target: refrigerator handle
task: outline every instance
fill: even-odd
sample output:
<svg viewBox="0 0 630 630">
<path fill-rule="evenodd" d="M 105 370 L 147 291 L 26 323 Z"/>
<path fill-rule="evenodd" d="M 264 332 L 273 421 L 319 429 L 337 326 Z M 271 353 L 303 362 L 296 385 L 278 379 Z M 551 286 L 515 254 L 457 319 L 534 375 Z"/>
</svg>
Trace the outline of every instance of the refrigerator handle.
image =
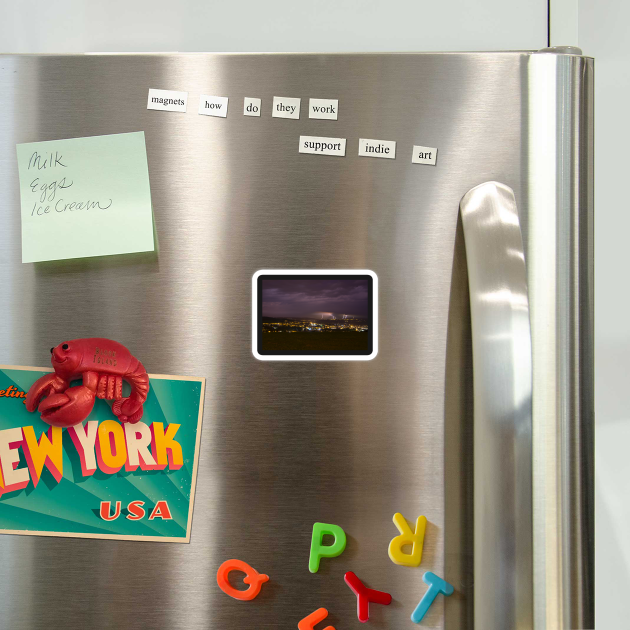
<svg viewBox="0 0 630 630">
<path fill-rule="evenodd" d="M 474 442 L 474 627 L 483 630 L 505 630 L 533 627 L 532 485 L 532 352 L 525 258 L 518 212 L 513 191 L 506 185 L 496 182 L 486 182 L 468 191 L 460 203 L 469 281 L 473 348 Z"/>
</svg>

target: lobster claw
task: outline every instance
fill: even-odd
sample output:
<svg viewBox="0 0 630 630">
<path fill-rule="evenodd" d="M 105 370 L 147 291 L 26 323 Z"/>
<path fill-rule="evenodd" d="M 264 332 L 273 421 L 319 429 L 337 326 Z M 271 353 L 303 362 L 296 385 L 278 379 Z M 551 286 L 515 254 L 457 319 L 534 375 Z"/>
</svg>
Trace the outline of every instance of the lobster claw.
<svg viewBox="0 0 630 630">
<path fill-rule="evenodd" d="M 30 412 L 35 411 L 42 398 L 64 389 L 69 385 L 55 373 L 50 373 L 39 378 L 29 389 L 25 400 L 26 409 Z"/>
<path fill-rule="evenodd" d="M 42 420 L 53 426 L 68 427 L 76 425 L 84 421 L 90 413 L 94 405 L 95 399 L 95 392 L 82 385 L 69 388 L 64 393 L 57 393 L 50 395 L 41 402 L 38 409 L 41 414 Z"/>
<path fill-rule="evenodd" d="M 131 396 L 128 398 L 114 401 L 112 408 L 113 413 L 115 414 L 121 423 L 126 423 L 135 424 L 143 417 L 143 404 Z"/>
</svg>

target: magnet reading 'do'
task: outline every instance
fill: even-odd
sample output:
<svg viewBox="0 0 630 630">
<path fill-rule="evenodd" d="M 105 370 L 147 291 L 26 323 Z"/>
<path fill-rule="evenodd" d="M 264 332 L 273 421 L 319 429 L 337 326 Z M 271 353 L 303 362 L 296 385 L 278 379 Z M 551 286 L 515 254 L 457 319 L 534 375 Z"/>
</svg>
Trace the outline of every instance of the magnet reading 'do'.
<svg viewBox="0 0 630 630">
<path fill-rule="evenodd" d="M 96 397 L 114 401 L 112 410 L 121 422 L 137 423 L 143 416 L 143 405 L 149 392 L 149 378 L 141 362 L 121 344 L 105 338 L 87 338 L 67 341 L 51 348 L 51 361 L 54 372 L 38 379 L 29 389 L 26 399 L 26 409 L 32 413 L 37 407 L 43 421 L 53 426 L 68 427 L 84 422 L 92 410 Z M 131 385 L 130 397 L 123 397 L 122 388 L 123 378 Z M 81 377 L 84 384 L 70 388 L 70 381 Z"/>
</svg>

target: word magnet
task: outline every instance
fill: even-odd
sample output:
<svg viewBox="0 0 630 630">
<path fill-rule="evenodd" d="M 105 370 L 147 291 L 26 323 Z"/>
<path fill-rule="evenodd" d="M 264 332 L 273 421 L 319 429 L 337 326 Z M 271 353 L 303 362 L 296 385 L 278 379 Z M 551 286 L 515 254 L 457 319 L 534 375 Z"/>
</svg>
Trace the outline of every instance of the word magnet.
<svg viewBox="0 0 630 630">
<path fill-rule="evenodd" d="M 177 112 L 186 112 L 188 93 L 186 92 L 158 89 L 149 89 L 147 105 L 147 109 Z"/>
<path fill-rule="evenodd" d="M 396 141 L 392 141 L 371 139 L 362 139 L 359 140 L 358 155 L 362 157 L 370 157 L 391 159 L 395 159 L 396 153 Z"/>
<path fill-rule="evenodd" d="M 309 562 L 309 571 L 314 574 L 319 570 L 319 566 L 321 558 L 329 558 L 336 557 L 342 554 L 346 546 L 346 536 L 344 530 L 340 527 L 334 524 L 314 523 L 313 528 Z M 323 538 L 326 534 L 334 537 L 333 545 L 323 546 Z"/>
<path fill-rule="evenodd" d="M 337 120 L 338 114 L 338 99 L 321 99 L 309 98 L 309 118 L 314 119 L 324 119 Z"/>
<path fill-rule="evenodd" d="M 205 95 L 200 95 L 198 114 L 217 117 L 227 117 L 228 111 L 228 97 Z"/>
<path fill-rule="evenodd" d="M 346 583 L 357 597 L 357 613 L 359 621 L 366 622 L 369 620 L 369 602 L 385 605 L 389 605 L 392 600 L 392 596 L 388 593 L 367 588 L 353 572 L 348 572 L 343 576 Z"/>
<path fill-rule="evenodd" d="M 224 562 L 219 568 L 217 574 L 217 583 L 221 590 L 232 598 L 244 601 L 250 601 L 257 597 L 261 590 L 263 583 L 269 581 L 269 576 L 264 574 L 260 574 L 253 568 L 245 562 L 236 559 L 232 559 Z M 246 590 L 238 590 L 231 586 L 228 578 L 230 571 L 240 571 L 246 574 L 243 582 L 251 586 Z"/>
<path fill-rule="evenodd" d="M 420 164 L 435 165 L 437 157 L 437 148 L 420 146 L 414 145 L 412 155 L 412 163 L 416 164 Z"/>
<path fill-rule="evenodd" d="M 415 534 L 411 529 L 402 514 L 396 513 L 393 518 L 394 523 L 400 532 L 400 535 L 394 538 L 390 543 L 388 550 L 389 557 L 395 564 L 413 567 L 416 567 L 420 565 L 422 557 L 423 544 L 427 520 L 425 516 L 419 516 L 416 523 Z M 412 552 L 409 554 L 403 552 L 404 545 L 412 545 Z"/>
<path fill-rule="evenodd" d="M 300 119 L 300 110 L 301 98 L 295 98 L 274 96 L 272 106 L 272 117 L 277 118 Z"/>
<path fill-rule="evenodd" d="M 346 148 L 346 138 L 340 138 L 318 137 L 304 136 L 300 136 L 299 145 L 299 153 L 315 154 L 328 155 L 345 156 Z"/>
<path fill-rule="evenodd" d="M 243 107 L 243 115 L 248 116 L 261 117 L 261 99 L 252 97 L 245 97 Z"/>
</svg>

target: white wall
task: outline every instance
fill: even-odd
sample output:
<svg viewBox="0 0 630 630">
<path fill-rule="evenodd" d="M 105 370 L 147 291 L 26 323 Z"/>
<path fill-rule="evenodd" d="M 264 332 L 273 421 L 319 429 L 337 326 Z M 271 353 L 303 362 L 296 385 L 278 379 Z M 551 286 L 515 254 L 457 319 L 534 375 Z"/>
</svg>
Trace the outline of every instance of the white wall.
<svg viewBox="0 0 630 630">
<path fill-rule="evenodd" d="M 630 144 L 630 48 L 627 42 L 630 34 L 630 3 L 626 0 L 579 0 L 578 41 L 584 53 L 595 57 L 595 375 L 596 449 L 596 626 L 603 629 L 629 627 L 630 557 L 630 297 L 627 278 L 630 225 L 630 211 L 628 197 L 623 188 L 628 179 L 630 167 L 626 149 Z"/>
<path fill-rule="evenodd" d="M 197 51 L 293 51 L 298 52 L 535 49 L 547 46 L 547 0 L 338 0 L 126 0 L 0 0 L 0 52 L 14 52 Z"/>
</svg>

